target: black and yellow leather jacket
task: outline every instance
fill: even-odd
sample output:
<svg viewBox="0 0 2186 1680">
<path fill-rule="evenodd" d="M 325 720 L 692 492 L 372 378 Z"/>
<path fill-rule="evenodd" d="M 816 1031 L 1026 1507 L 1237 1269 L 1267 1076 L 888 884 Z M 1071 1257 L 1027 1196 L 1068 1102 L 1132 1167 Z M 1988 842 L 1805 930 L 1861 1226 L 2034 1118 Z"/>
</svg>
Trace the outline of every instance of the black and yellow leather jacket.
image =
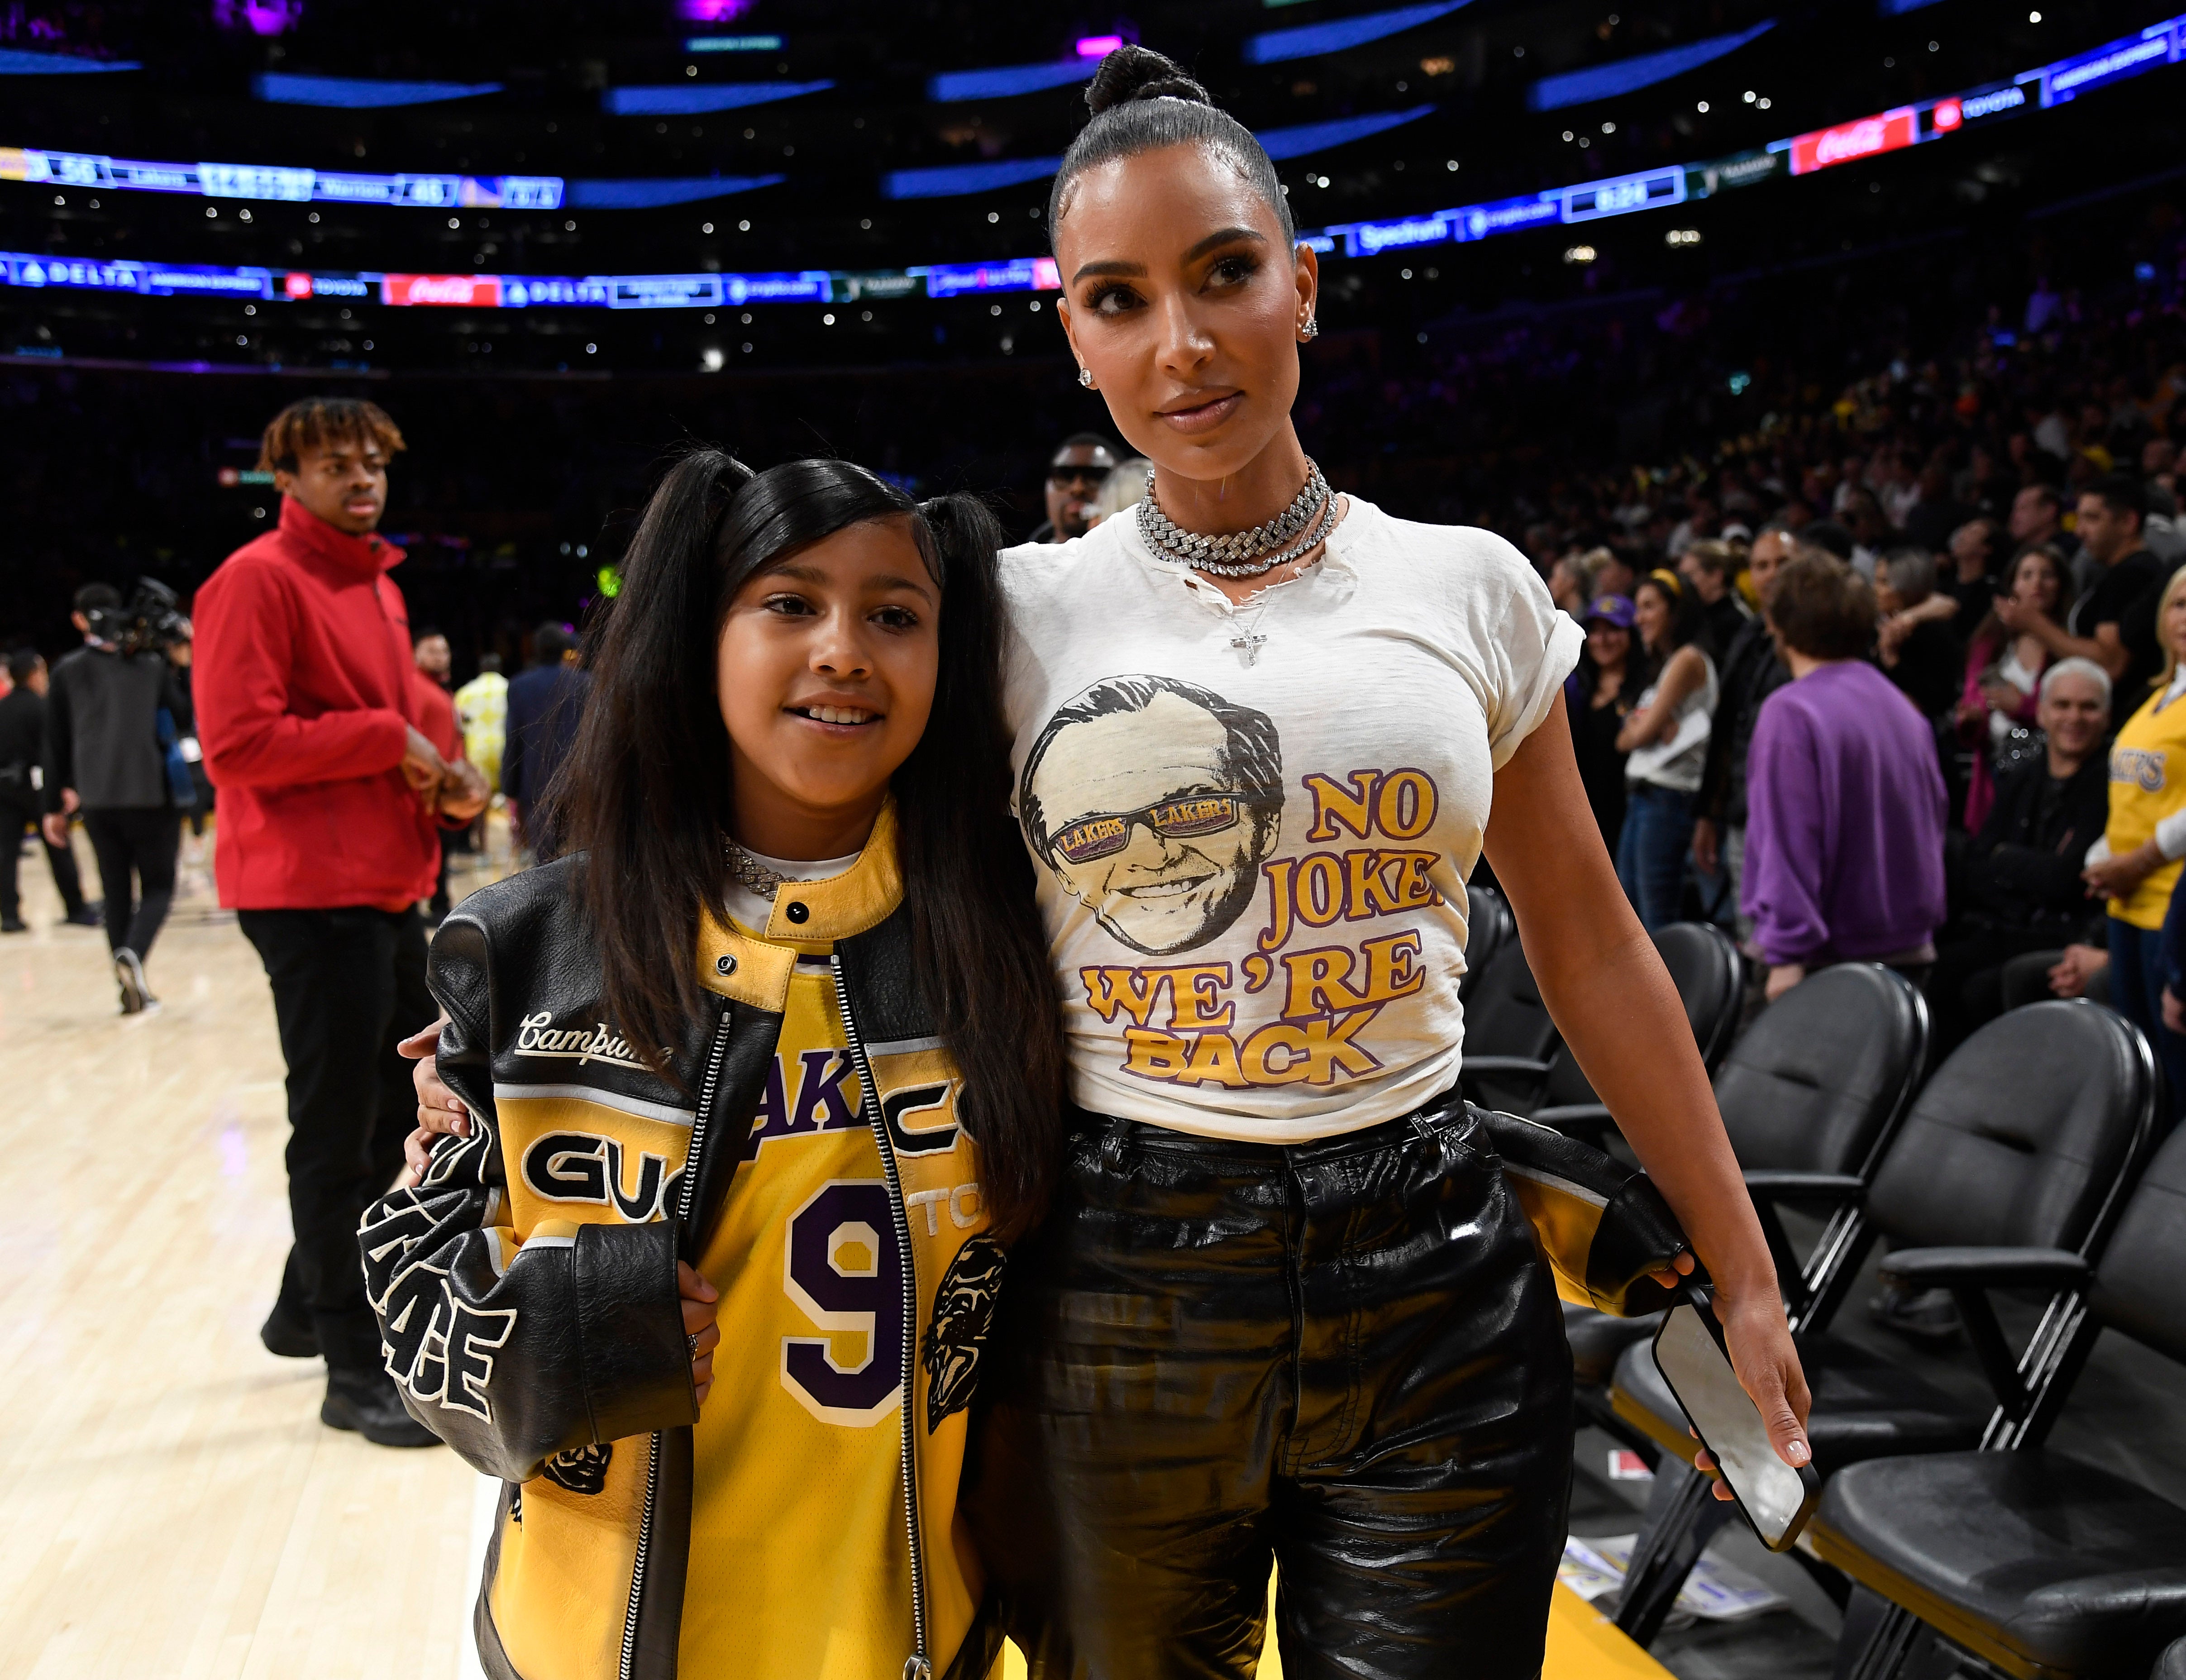
<svg viewBox="0 0 2186 1680">
<path fill-rule="evenodd" d="M 669 1052 L 680 1085 L 650 1072 L 600 1006 L 598 963 L 570 892 L 568 860 L 478 892 L 445 922 L 433 945 L 429 978 L 448 1017 L 438 1053 L 441 1076 L 478 1118 L 473 1138 L 442 1140 L 423 1182 L 368 1209 L 360 1238 L 390 1369 L 411 1412 L 474 1466 L 507 1484 L 475 1620 L 481 1658 L 496 1680 L 664 1680 L 678 1673 L 912 1677 L 984 1673 L 996 1647 L 977 1618 L 978 1568 L 954 1520 L 969 1401 L 1003 1263 L 981 1207 L 976 1149 L 955 1117 L 961 1078 L 914 986 L 890 815 L 885 814 L 855 868 L 831 882 L 784 883 L 764 931 L 709 921 L 695 955 L 709 1005 Z M 695 1404 L 675 1279 L 680 1257 L 720 1288 L 721 1342 L 703 1418 Z"/>
</svg>

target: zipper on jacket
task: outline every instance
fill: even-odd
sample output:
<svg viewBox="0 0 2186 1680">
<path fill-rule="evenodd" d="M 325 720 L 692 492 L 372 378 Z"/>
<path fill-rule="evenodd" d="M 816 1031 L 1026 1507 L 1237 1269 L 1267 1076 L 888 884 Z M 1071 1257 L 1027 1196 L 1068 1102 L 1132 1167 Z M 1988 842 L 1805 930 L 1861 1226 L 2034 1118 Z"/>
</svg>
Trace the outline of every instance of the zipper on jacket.
<svg viewBox="0 0 2186 1680">
<path fill-rule="evenodd" d="M 631 1588 L 621 1642 L 619 1680 L 634 1680 L 635 1652 L 639 1613 L 643 1596 L 659 1485 L 664 1436 L 660 1432 L 652 1434 L 647 1479 L 635 1554 Z M 725 1058 L 730 1028 L 731 1010 L 725 1003 L 720 1009 L 693 1118 L 692 1139 L 686 1155 L 682 1189 L 675 1218 L 686 1228 L 692 1212 L 701 1155 Z"/>
<path fill-rule="evenodd" d="M 831 956 L 840 1015 L 854 1067 L 860 1078 L 862 1101 L 879 1149 L 901 1263 L 903 1315 L 900 1400 L 901 1475 L 911 1577 L 914 1650 L 903 1665 L 902 1680 L 930 1680 L 933 1672 L 930 1655 L 924 1553 L 919 1520 L 914 1415 L 916 1394 L 917 1285 L 910 1224 L 897 1162 L 869 1064 L 850 1010 L 839 953 Z"/>
<path fill-rule="evenodd" d="M 633 1680 L 638 1616 L 647 1572 L 647 1563 L 659 1478 L 663 1438 L 658 1431 L 651 1436 L 647 1477 L 635 1554 L 632 1578 L 621 1644 L 618 1680 Z"/>
</svg>

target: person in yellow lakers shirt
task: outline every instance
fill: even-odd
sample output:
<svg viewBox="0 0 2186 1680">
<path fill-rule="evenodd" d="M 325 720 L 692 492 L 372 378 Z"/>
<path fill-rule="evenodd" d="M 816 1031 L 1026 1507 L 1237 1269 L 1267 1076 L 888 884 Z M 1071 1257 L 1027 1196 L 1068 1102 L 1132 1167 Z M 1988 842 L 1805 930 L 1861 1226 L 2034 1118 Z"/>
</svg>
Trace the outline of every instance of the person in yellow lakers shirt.
<svg viewBox="0 0 2186 1680">
<path fill-rule="evenodd" d="M 499 791 L 501 766 L 505 743 L 508 679 L 502 673 L 500 655 L 490 652 L 480 656 L 479 674 L 455 692 L 453 699 L 464 742 L 466 755 L 487 777 L 490 789 Z"/>
<path fill-rule="evenodd" d="M 2164 663 L 2149 695 L 2119 730 L 2110 752 L 2110 811 L 2105 835 L 2088 854 L 2086 876 L 2091 889 L 2108 899 L 2111 1002 L 2147 1035 L 2163 1061 L 2175 1105 L 2186 1097 L 2186 1039 L 2163 1025 L 2161 1001 L 2165 977 L 2160 954 L 2164 919 L 2186 858 L 2186 568 L 2174 573 L 2159 596 L 2155 630 Z"/>
<path fill-rule="evenodd" d="M 440 1072 L 463 1111 L 454 1135 L 412 1137 L 411 1182 L 368 1210 L 359 1238 L 390 1368 L 412 1414 L 506 1488 L 474 1617 L 481 1659 L 495 1680 L 653 1680 L 742 1672 L 781 1680 L 926 1680 L 986 1674 L 1001 1638 L 979 1616 L 984 1582 L 956 1510 L 968 1415 L 1010 1239 L 1039 1213 L 1060 1148 L 1061 1041 L 1025 856 L 1006 820 L 994 523 L 968 496 L 921 503 L 843 462 L 795 462 L 755 475 L 720 452 L 697 451 L 668 472 L 633 539 L 567 778 L 569 856 L 474 893 L 446 922 L 432 949 Z"/>
</svg>

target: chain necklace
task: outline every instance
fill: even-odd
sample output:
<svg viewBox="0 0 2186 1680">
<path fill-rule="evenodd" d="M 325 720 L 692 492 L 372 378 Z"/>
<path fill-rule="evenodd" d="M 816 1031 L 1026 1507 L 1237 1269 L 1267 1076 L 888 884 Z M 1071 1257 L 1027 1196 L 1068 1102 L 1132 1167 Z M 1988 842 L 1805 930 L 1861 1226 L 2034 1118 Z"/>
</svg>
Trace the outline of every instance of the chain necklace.
<svg viewBox="0 0 2186 1680">
<path fill-rule="evenodd" d="M 762 899 L 773 901 L 779 888 L 788 877 L 764 865 L 732 838 L 724 837 L 723 848 L 725 860 L 739 882 Z"/>
<path fill-rule="evenodd" d="M 1332 520 L 1334 497 L 1318 465 L 1308 458 L 1309 478 L 1289 507 L 1267 524 L 1247 532 L 1211 536 L 1187 531 L 1174 524 L 1161 510 L 1155 492 L 1155 473 L 1148 469 L 1146 496 L 1137 506 L 1140 535 L 1153 552 L 1202 572 L 1221 577 L 1258 576 L 1309 552 L 1324 540 Z"/>
</svg>

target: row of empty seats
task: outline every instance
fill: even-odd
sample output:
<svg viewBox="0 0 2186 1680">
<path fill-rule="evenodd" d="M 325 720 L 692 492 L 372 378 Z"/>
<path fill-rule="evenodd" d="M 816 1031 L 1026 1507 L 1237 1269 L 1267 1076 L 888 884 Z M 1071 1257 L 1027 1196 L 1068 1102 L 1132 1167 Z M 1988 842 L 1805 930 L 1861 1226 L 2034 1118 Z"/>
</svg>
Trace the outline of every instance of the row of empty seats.
<svg viewBox="0 0 2186 1680">
<path fill-rule="evenodd" d="M 2156 1147 L 2161 1080 L 2144 1038 L 2118 1016 L 2089 1002 L 2044 1002 L 2009 1014 L 1976 1033 L 1923 1084 L 1928 1016 L 1917 989 L 1877 964 L 1823 969 L 1766 1009 L 1733 1045 L 1744 992 L 1737 952 L 1719 929 L 1682 923 L 1658 934 L 1769 1244 L 1813 1396 L 1808 1431 L 1825 1490 L 1802 1557 L 1841 1604 L 1863 1588 L 1889 1608 L 1849 1620 L 1841 1672 L 1864 1680 L 1893 1677 L 1914 1649 L 1922 1623 L 2004 1672 L 2028 1680 L 2143 1680 L 2170 1641 L 2186 1638 L 2186 1510 L 2100 1468 L 2047 1451 L 2043 1444 L 2097 1335 L 2106 1325 L 2186 1363 L 2186 1318 L 2177 1282 L 2186 1272 L 2186 1128 Z M 1618 1625 L 1644 1643 L 1653 1639 L 1706 1542 L 1731 1512 L 1688 1462 L 1696 1443 L 1651 1357 L 1654 1323 L 1566 1308 L 1583 1414 L 1657 1458 L 1661 1465 L 1617 1612 Z M 1500 899 L 1474 889 L 1482 959 L 1467 994 L 1467 1095 L 1614 1147 L 1614 1124 L 1549 1022 Z M 1887 1240 L 1886 1280 L 1951 1291 L 1993 1402 L 1975 1407 L 1828 1330 L 1876 1240 Z M 1995 1313 L 1990 1291 L 2033 1291 L 2043 1305 L 2032 1336 L 2015 1347 Z M 1785 1228 L 1786 1208 L 1820 1224 L 1802 1257 Z M 2186 1651 L 2162 1656 L 2186 1680 Z"/>
</svg>

